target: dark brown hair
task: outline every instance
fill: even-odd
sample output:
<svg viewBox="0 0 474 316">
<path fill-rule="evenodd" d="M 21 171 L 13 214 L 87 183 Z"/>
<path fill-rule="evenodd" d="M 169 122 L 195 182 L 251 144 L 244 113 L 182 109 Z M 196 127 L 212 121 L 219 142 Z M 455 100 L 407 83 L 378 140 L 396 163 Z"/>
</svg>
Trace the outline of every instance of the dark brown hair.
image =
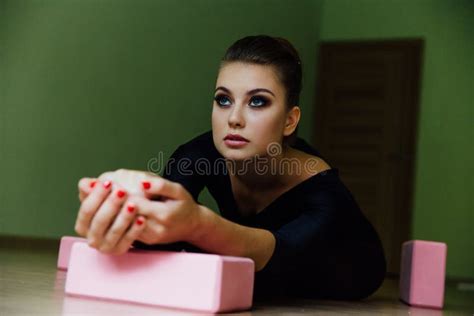
<svg viewBox="0 0 474 316">
<path fill-rule="evenodd" d="M 289 41 L 283 38 L 264 35 L 258 35 L 256 36 L 248 36 L 238 40 L 229 47 L 221 61 L 223 63 L 237 61 L 265 65 L 270 65 L 275 67 L 278 76 L 281 82 L 284 86 L 286 90 L 286 101 L 288 109 L 299 104 L 299 98 L 302 87 L 302 70 L 301 61 L 296 50 Z"/>
</svg>

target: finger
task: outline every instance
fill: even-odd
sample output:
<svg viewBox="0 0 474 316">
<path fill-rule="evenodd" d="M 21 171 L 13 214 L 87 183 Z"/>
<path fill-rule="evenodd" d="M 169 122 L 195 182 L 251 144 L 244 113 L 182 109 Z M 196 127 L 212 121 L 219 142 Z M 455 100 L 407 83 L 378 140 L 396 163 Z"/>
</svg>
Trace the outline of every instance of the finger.
<svg viewBox="0 0 474 316">
<path fill-rule="evenodd" d="M 127 193 L 121 189 L 115 189 L 100 206 L 91 223 L 87 236 L 89 246 L 95 248 L 99 248 L 101 246 L 106 232 L 116 217 L 123 205 L 126 200 L 125 197 Z"/>
<path fill-rule="evenodd" d="M 143 181 L 142 182 L 142 187 L 145 192 L 147 196 L 162 196 L 166 198 L 177 199 L 183 199 L 187 197 L 188 193 L 184 187 L 180 183 L 174 182 L 157 176 L 155 177 L 151 177 Z"/>
<path fill-rule="evenodd" d="M 86 178 L 81 178 L 78 183 L 79 196 L 79 200 L 82 202 L 90 193 L 96 184 L 97 183 L 97 179 L 93 178 L 89 178 L 85 177 Z"/>
<path fill-rule="evenodd" d="M 136 207 L 137 213 L 146 217 L 155 219 L 159 222 L 164 223 L 168 221 L 170 216 L 173 212 L 174 208 L 170 207 L 170 203 L 165 204 L 165 203 L 158 201 L 153 201 L 143 197 L 135 196 L 130 199 Z"/>
<path fill-rule="evenodd" d="M 87 196 L 81 204 L 76 221 L 75 226 L 75 230 L 77 234 L 83 237 L 87 236 L 90 224 L 95 214 L 100 206 L 110 193 L 112 184 L 107 181 L 102 183 L 101 182 L 97 182 L 90 194 Z"/>
<path fill-rule="evenodd" d="M 150 230 L 149 225 L 150 221 L 147 221 L 147 225 L 146 226 L 137 238 L 136 240 L 146 244 L 154 244 L 153 240 L 151 238 L 150 234 Z"/>
<path fill-rule="evenodd" d="M 128 202 L 125 203 L 117 216 L 111 226 L 105 234 L 104 239 L 100 248 L 100 251 L 105 252 L 111 252 L 116 246 L 119 241 L 131 224 L 135 219 L 136 207 L 134 203 Z"/>
<path fill-rule="evenodd" d="M 113 254 L 122 254 L 127 252 L 131 246 L 134 241 L 138 238 L 146 226 L 146 217 L 142 216 L 138 216 L 134 222 L 131 225 L 129 229 L 125 235 L 121 238 L 114 250 Z"/>
</svg>

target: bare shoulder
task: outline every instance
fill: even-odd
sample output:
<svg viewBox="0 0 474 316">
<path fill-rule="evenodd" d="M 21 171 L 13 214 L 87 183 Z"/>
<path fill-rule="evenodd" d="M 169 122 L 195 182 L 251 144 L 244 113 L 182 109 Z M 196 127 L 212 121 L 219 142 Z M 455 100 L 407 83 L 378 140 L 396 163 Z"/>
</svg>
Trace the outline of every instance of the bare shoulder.
<svg viewBox="0 0 474 316">
<path fill-rule="evenodd" d="M 304 166 L 308 167 L 303 169 L 307 169 L 302 172 L 308 176 L 313 176 L 323 171 L 331 169 L 331 166 L 325 161 L 322 158 L 297 150 L 297 154 L 299 158 L 303 165 Z"/>
</svg>

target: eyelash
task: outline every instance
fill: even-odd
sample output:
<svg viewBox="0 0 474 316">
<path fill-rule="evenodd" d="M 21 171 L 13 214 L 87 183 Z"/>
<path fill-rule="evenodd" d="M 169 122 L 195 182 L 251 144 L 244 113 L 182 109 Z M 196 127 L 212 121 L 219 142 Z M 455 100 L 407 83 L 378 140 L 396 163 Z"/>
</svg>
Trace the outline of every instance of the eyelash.
<svg viewBox="0 0 474 316">
<path fill-rule="evenodd" d="M 257 108 L 263 107 L 269 104 L 270 102 L 266 97 L 260 96 L 253 96 L 250 101 L 255 101 L 256 99 L 260 101 L 261 105 L 250 105 L 250 107 Z M 225 95 L 218 95 L 214 97 L 214 99 L 220 107 L 224 107 L 228 106 L 228 104 L 224 105 L 225 104 L 221 104 L 222 99 L 230 99 Z"/>
</svg>

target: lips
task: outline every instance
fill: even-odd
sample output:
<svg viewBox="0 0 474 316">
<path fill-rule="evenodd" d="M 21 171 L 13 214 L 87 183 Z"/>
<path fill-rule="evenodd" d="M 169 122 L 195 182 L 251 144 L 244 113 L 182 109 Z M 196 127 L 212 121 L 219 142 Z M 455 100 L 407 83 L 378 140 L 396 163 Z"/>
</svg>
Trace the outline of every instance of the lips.
<svg viewBox="0 0 474 316">
<path fill-rule="evenodd" d="M 229 134 L 225 136 L 224 140 L 242 141 L 249 142 L 249 140 L 245 138 L 240 135 L 236 134 Z"/>
</svg>

